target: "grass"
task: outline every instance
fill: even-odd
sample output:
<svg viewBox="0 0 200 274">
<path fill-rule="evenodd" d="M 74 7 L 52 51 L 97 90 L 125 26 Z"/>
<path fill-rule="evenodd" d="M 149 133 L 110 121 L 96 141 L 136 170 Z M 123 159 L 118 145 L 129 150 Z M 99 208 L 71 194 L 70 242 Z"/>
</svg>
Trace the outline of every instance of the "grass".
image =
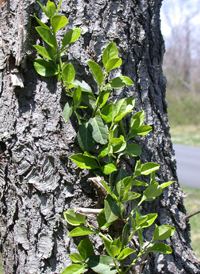
<svg viewBox="0 0 200 274">
<path fill-rule="evenodd" d="M 182 189 L 184 193 L 188 195 L 187 198 L 184 199 L 184 204 L 186 208 L 188 214 L 192 213 L 198 210 L 200 210 L 200 198 L 199 200 L 200 194 L 200 189 L 193 188 L 184 186 L 181 186 Z M 189 219 L 191 227 L 191 245 L 197 258 L 200 260 L 200 224 L 199 226 L 200 220 L 200 213 L 195 215 L 190 218 Z"/>
<path fill-rule="evenodd" d="M 192 125 L 186 126 L 180 125 L 178 126 L 171 126 L 170 130 L 172 141 L 173 143 L 177 144 L 181 144 L 185 145 L 192 146 L 200 147 L 200 125 Z"/>
</svg>

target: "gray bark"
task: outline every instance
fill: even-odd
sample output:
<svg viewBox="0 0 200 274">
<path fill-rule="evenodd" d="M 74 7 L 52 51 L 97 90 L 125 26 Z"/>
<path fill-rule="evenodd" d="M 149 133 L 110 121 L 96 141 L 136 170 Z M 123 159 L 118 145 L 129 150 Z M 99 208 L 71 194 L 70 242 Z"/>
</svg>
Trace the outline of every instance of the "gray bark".
<svg viewBox="0 0 200 274">
<path fill-rule="evenodd" d="M 85 171 L 80 171 L 73 163 L 68 160 L 69 156 L 78 151 L 76 136 L 77 125 L 73 117 L 66 125 L 62 117 L 62 110 L 66 100 L 61 87 L 54 78 L 45 79 L 38 76 L 33 67 L 33 60 L 36 54 L 32 46 L 39 37 L 35 30 L 36 22 L 32 16 L 35 11 L 41 19 L 42 14 L 38 4 L 33 0 L 18 1 L 14 0 L 1 1 L 0 23 L 1 25 L 0 72 L 1 83 L 0 88 L 0 140 L 1 152 L 0 175 L 0 207 L 1 247 L 4 272 L 8 274 L 15 273 L 23 274 L 48 273 L 60 273 L 70 262 L 69 254 L 76 250 L 77 239 L 66 238 L 69 230 L 62 218 L 62 211 L 75 207 L 93 207 L 98 197 L 94 197 L 94 191 L 85 180 L 90 175 Z M 164 43 L 160 30 L 160 23 L 159 14 L 162 0 L 117 0 L 103 1 L 97 0 L 79 1 L 63 1 L 61 11 L 69 17 L 68 29 L 79 26 L 83 29 L 81 38 L 72 47 L 68 56 L 76 68 L 78 78 L 87 79 L 92 86 L 96 86 L 86 65 L 87 60 L 94 58 L 96 62 L 101 62 L 100 58 L 103 50 L 109 41 L 113 40 L 117 43 L 123 62 L 121 69 L 117 72 L 127 76 L 134 80 L 135 86 L 118 91 L 114 94 L 114 98 L 133 96 L 136 98 L 136 111 L 144 109 L 146 113 L 146 124 L 153 126 L 153 131 L 145 137 L 137 139 L 143 150 L 141 157 L 142 162 L 152 161 L 157 162 L 162 166 L 157 175 L 158 182 L 175 180 L 174 184 L 164 191 L 162 196 L 156 199 L 154 203 L 149 203 L 144 206 L 144 212 L 158 212 L 158 224 L 169 224 L 177 227 L 174 237 L 166 242 L 174 249 L 172 255 L 150 254 L 147 261 L 143 266 L 143 273 L 199 273 L 199 263 L 190 247 L 189 224 L 185 218 L 186 212 L 183 203 L 183 194 L 179 187 L 176 170 L 176 162 L 170 137 L 165 98 L 165 80 L 162 73 L 162 65 L 164 50 Z M 102 248 L 98 238 L 93 237 L 97 253 Z M 128 162 L 127 165 L 132 171 L 134 162 Z M 150 232 L 146 232 L 145 236 L 148 240 Z M 12 70 L 16 68 L 20 71 L 17 74 Z M 59 36 L 64 36 L 64 30 Z M 44 5 L 47 1 L 41 1 Z"/>
</svg>

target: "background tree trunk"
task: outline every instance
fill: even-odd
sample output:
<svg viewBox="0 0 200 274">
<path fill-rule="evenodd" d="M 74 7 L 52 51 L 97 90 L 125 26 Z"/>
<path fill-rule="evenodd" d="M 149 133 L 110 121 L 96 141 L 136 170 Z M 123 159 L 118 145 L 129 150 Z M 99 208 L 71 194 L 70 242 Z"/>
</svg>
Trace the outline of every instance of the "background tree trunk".
<svg viewBox="0 0 200 274">
<path fill-rule="evenodd" d="M 78 241 L 67 237 L 68 229 L 62 218 L 62 211 L 78 206 L 85 207 L 94 206 L 94 191 L 85 180 L 90 175 L 85 171 L 81 171 L 67 158 L 78 150 L 76 138 L 77 123 L 72 118 L 66 125 L 62 117 L 62 110 L 67 99 L 62 92 L 61 85 L 57 83 L 56 78 L 44 79 L 37 75 L 33 67 L 33 61 L 36 53 L 32 46 L 39 38 L 35 30 L 36 22 L 33 16 L 33 12 L 38 12 L 38 16 L 44 20 L 40 7 L 34 0 L 2 0 L 0 4 L 1 8 L 0 19 L 1 26 L 0 75 L 1 82 L 0 89 L 0 139 L 1 153 L 0 176 L 0 218 L 2 257 L 5 274 L 16 273 L 24 274 L 47 273 L 60 273 L 70 262 L 69 253 L 74 252 Z M 109 41 L 113 40 L 118 46 L 123 62 L 120 72 L 133 80 L 136 86 L 115 92 L 114 98 L 133 96 L 136 98 L 136 110 L 146 110 L 146 123 L 154 128 L 150 134 L 138 140 L 143 150 L 141 157 L 141 162 L 153 161 L 162 165 L 156 179 L 160 182 L 175 180 L 174 184 L 164 191 L 162 196 L 156 199 L 154 203 L 149 203 L 144 206 L 144 212 L 158 212 L 158 224 L 169 224 L 177 227 L 174 237 L 166 242 L 173 248 L 173 254 L 165 256 L 157 253 L 149 255 L 149 260 L 144 264 L 143 273 L 199 273 L 199 264 L 190 247 L 189 227 L 183 202 L 183 195 L 177 183 L 176 163 L 170 137 L 165 98 L 165 79 L 162 73 L 162 65 L 164 49 L 164 44 L 160 29 L 160 23 L 159 14 L 162 0 L 153 1 L 147 0 L 113 0 L 107 1 L 94 0 L 62 1 L 61 12 L 69 17 L 68 29 L 79 25 L 82 29 L 82 36 L 71 48 L 67 58 L 76 66 L 77 78 L 87 79 L 95 88 L 95 84 L 86 65 L 87 60 L 92 59 L 101 63 L 102 52 Z M 96 237 L 92 237 L 97 251 L 101 249 L 101 245 Z M 133 170 L 133 161 L 127 164 Z M 145 232 L 145 237 L 149 239 L 149 233 Z M 41 2 L 46 5 L 46 0 Z M 63 36 L 64 32 L 59 35 Z"/>
</svg>

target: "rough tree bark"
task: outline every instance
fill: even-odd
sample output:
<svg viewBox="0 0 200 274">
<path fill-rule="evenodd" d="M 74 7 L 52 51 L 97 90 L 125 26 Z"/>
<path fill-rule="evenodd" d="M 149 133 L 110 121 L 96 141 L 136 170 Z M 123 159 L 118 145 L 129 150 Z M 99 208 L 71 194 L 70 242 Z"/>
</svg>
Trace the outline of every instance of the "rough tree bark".
<svg viewBox="0 0 200 274">
<path fill-rule="evenodd" d="M 77 123 L 72 119 L 65 125 L 62 115 L 62 110 L 66 100 L 61 87 L 57 82 L 55 78 L 43 79 L 36 74 L 32 63 L 36 53 L 32 46 L 39 38 L 35 30 L 36 22 L 33 15 L 36 11 L 41 19 L 42 14 L 36 0 L 0 0 L 1 43 L 0 48 L 0 107 L 1 111 L 0 120 L 0 145 L 1 149 L 0 178 L 0 208 L 1 246 L 3 265 L 6 274 L 17 273 L 22 274 L 49 273 L 60 273 L 63 268 L 70 264 L 69 253 L 75 251 L 77 241 L 67 237 L 68 229 L 62 218 L 62 212 L 70 207 L 79 206 L 83 207 L 94 206 L 94 191 L 86 181 L 88 173 L 80 170 L 67 158 L 79 149 L 75 140 Z M 162 65 L 164 50 L 164 44 L 160 29 L 160 23 L 159 14 L 162 0 L 79 0 L 75 1 L 63 1 L 61 11 L 69 17 L 68 29 L 79 25 L 82 29 L 82 36 L 72 47 L 68 56 L 72 61 L 78 72 L 77 78 L 85 78 L 95 86 L 85 62 L 93 58 L 99 62 L 103 50 L 109 41 L 113 40 L 117 43 L 123 62 L 121 69 L 122 74 L 134 79 L 135 87 L 117 91 L 114 95 L 118 97 L 132 96 L 136 97 L 136 110 L 146 110 L 146 124 L 153 126 L 153 131 L 144 138 L 139 139 L 143 152 L 140 158 L 142 162 L 152 161 L 160 163 L 161 168 L 157 175 L 160 182 L 175 180 L 174 184 L 164 191 L 163 195 L 153 203 L 144 206 L 144 212 L 159 212 L 158 224 L 169 224 L 177 227 L 174 237 L 166 242 L 174 249 L 172 255 L 151 254 L 143 269 L 143 273 L 200 273 L 198 260 L 196 259 L 190 246 L 189 227 L 183 202 L 183 194 L 179 187 L 176 170 L 176 162 L 169 132 L 169 126 L 167 116 L 167 105 L 165 101 L 165 80 L 162 73 Z M 94 236 L 93 240 L 97 251 L 101 248 L 99 241 Z M 126 163 L 133 169 L 133 163 Z M 145 236 L 148 240 L 149 236 L 147 232 Z M 47 2 L 42 0 L 43 5 Z M 63 36 L 64 32 L 59 35 Z"/>
</svg>

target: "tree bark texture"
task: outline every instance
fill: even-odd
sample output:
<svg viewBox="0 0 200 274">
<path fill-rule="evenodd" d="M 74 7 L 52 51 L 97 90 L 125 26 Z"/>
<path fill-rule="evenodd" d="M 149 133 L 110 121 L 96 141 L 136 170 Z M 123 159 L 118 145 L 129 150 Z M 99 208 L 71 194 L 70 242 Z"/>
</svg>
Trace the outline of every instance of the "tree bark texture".
<svg viewBox="0 0 200 274">
<path fill-rule="evenodd" d="M 0 24 L 1 29 L 0 46 L 0 107 L 1 111 L 0 120 L 0 146 L 1 150 L 0 177 L 0 209 L 1 247 L 4 272 L 10 274 L 60 273 L 67 265 L 71 264 L 69 253 L 75 252 L 78 240 L 67 237 L 69 229 L 62 217 L 62 212 L 70 208 L 79 207 L 94 207 L 99 198 L 95 197 L 95 190 L 85 181 L 91 174 L 84 170 L 80 170 L 67 158 L 79 150 L 76 139 L 77 123 L 73 117 L 66 125 L 62 117 L 62 112 L 66 99 L 61 86 L 54 78 L 43 78 L 37 75 L 33 67 L 33 63 L 36 53 L 32 45 L 40 41 L 35 29 L 37 25 L 33 15 L 36 11 L 39 18 L 46 21 L 36 0 L 0 0 Z M 176 161 L 170 137 L 165 98 L 165 86 L 166 82 L 162 72 L 162 65 L 164 50 L 164 42 L 160 30 L 160 21 L 159 16 L 162 0 L 83 0 L 71 1 L 65 0 L 62 4 L 60 12 L 70 18 L 66 30 L 59 32 L 60 38 L 64 36 L 65 31 L 74 27 L 82 27 L 82 35 L 69 51 L 68 58 L 76 68 L 76 78 L 85 80 L 95 88 L 96 84 L 92 78 L 87 65 L 87 60 L 94 60 L 101 63 L 101 56 L 104 48 L 112 39 L 117 45 L 124 65 L 114 74 L 121 73 L 131 78 L 136 83 L 134 87 L 118 90 L 113 95 L 113 99 L 132 96 L 136 97 L 136 111 L 145 110 L 146 116 L 145 124 L 153 126 L 153 131 L 146 136 L 137 140 L 142 147 L 143 151 L 141 158 L 142 163 L 153 161 L 162 165 L 156 179 L 160 182 L 175 180 L 175 183 L 163 191 L 163 195 L 153 202 L 144 205 L 143 211 L 147 213 L 158 213 L 158 224 L 169 224 L 175 226 L 176 232 L 172 239 L 166 240 L 173 250 L 172 255 L 150 254 L 143 266 L 142 273 L 174 273 L 178 274 L 191 273 L 200 273 L 199 263 L 190 246 L 190 229 L 183 203 L 183 194 L 179 187 L 176 170 Z M 98 238 L 94 236 L 95 252 L 101 251 L 102 247 Z M 129 161 L 124 164 L 133 173 L 134 161 Z M 144 233 L 147 241 L 153 232 L 149 230 Z M 40 1 L 45 5 L 46 1 Z"/>
</svg>

